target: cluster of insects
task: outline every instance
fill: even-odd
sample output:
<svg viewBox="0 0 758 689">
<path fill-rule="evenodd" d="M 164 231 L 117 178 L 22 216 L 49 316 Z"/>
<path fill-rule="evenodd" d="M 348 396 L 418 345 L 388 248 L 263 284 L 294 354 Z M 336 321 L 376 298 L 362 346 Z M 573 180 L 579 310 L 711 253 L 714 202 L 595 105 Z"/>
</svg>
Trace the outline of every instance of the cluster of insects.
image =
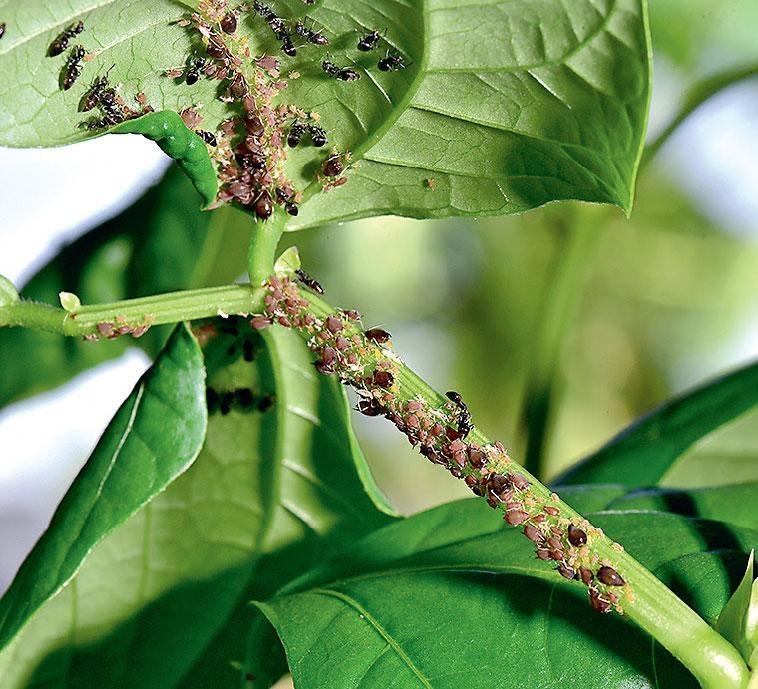
<svg viewBox="0 0 758 689">
<path fill-rule="evenodd" d="M 124 317 L 117 317 L 114 322 L 104 322 L 98 323 L 96 327 L 97 332 L 90 335 L 84 336 L 87 341 L 95 341 L 103 338 L 112 340 L 122 336 L 129 335 L 137 339 L 143 336 L 149 329 L 152 323 L 150 318 L 145 319 L 145 322 L 138 324 L 129 324 Z"/>
<path fill-rule="evenodd" d="M 68 55 L 59 79 L 60 85 L 63 90 L 69 90 L 81 75 L 82 71 L 82 63 L 88 54 L 82 45 L 74 45 Z M 67 50 L 71 41 L 85 30 L 84 24 L 81 20 L 70 25 L 57 35 L 48 47 L 47 53 L 48 57 L 57 57 Z"/>
<path fill-rule="evenodd" d="M 342 382 L 352 386 L 358 394 L 357 410 L 370 417 L 384 416 L 406 435 L 410 443 L 432 462 L 444 467 L 454 476 L 463 480 L 471 490 L 501 512 L 507 525 L 522 528 L 524 535 L 534 543 L 537 559 L 552 562 L 561 576 L 587 585 L 590 605 L 599 612 L 622 611 L 623 597 L 632 600 L 632 590 L 619 572 L 593 552 L 592 541 L 602 533 L 584 521 L 574 523 L 562 513 L 557 495 L 542 497 L 533 490 L 529 479 L 519 471 L 501 443 L 480 444 L 471 439 L 474 429 L 469 410 L 459 393 L 450 391 L 444 404 L 433 406 L 420 397 L 404 398 L 397 380 L 400 374 L 399 360 L 393 351 L 390 333 L 381 328 L 362 329 L 360 313 L 349 309 L 317 316 L 296 282 L 284 276 L 273 276 L 267 281 L 264 313 L 253 316 L 251 324 L 257 330 L 275 324 L 296 329 L 308 338 L 308 345 L 317 357 L 314 366 L 321 374 L 338 376 Z"/>
<path fill-rule="evenodd" d="M 218 391 L 210 386 L 206 390 L 206 401 L 209 415 L 219 411 L 223 415 L 227 415 L 234 409 L 245 411 L 256 411 L 265 412 L 273 405 L 273 396 L 266 394 L 257 396 L 251 388 L 239 388 L 229 391 Z"/>
</svg>

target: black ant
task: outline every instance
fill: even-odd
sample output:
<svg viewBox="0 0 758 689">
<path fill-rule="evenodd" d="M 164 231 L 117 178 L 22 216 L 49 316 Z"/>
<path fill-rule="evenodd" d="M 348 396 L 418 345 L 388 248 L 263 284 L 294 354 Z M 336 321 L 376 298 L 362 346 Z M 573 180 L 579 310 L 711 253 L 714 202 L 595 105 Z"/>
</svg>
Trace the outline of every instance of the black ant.
<svg viewBox="0 0 758 689">
<path fill-rule="evenodd" d="M 321 127 L 314 124 L 308 125 L 308 130 L 311 137 L 312 142 L 315 147 L 323 147 L 328 142 L 325 130 Z"/>
<path fill-rule="evenodd" d="M 306 126 L 300 122 L 295 122 L 290 128 L 288 135 L 287 140 L 288 145 L 293 148 L 298 146 L 302 138 L 306 131 Z"/>
<path fill-rule="evenodd" d="M 391 337 L 391 334 L 385 330 L 380 328 L 372 328 L 365 331 L 364 335 L 366 339 L 377 344 L 383 344 L 389 341 Z"/>
<path fill-rule="evenodd" d="M 294 57 L 297 53 L 297 49 L 292 39 L 291 35 L 288 32 L 284 31 L 277 34 L 277 38 L 282 41 L 281 45 L 281 49 L 284 54 L 290 57 Z"/>
<path fill-rule="evenodd" d="M 328 60 L 324 60 L 321 65 L 324 72 L 334 78 L 347 82 L 355 81 L 360 78 L 360 74 L 352 68 L 342 68 Z"/>
<path fill-rule="evenodd" d="M 79 21 L 64 29 L 52 42 L 48 48 L 48 56 L 53 57 L 62 54 L 68 47 L 70 40 L 77 35 L 83 32 L 85 27 L 83 21 Z"/>
<path fill-rule="evenodd" d="M 80 104 L 79 109 L 80 112 L 87 112 L 91 110 L 99 104 L 105 93 L 109 84 L 108 78 L 107 74 L 95 79 L 91 86 L 89 91 L 85 95 Z"/>
<path fill-rule="evenodd" d="M 61 83 L 63 90 L 69 90 L 74 84 L 81 74 L 82 70 L 81 62 L 87 53 L 82 46 L 78 45 L 72 49 L 63 70 Z"/>
<path fill-rule="evenodd" d="M 295 274 L 299 282 L 300 282 L 317 294 L 323 295 L 325 292 L 321 284 L 315 279 L 311 277 L 301 269 L 296 269 Z"/>
<path fill-rule="evenodd" d="M 295 27 L 296 33 L 310 43 L 317 45 L 327 45 L 329 42 L 328 38 L 321 32 L 308 27 L 302 21 L 298 21 Z"/>
<path fill-rule="evenodd" d="M 377 65 L 379 70 L 387 72 L 390 71 L 398 71 L 405 68 L 406 66 L 405 58 L 401 55 L 396 53 L 391 53 L 388 51 L 384 58 L 380 59 Z"/>
<path fill-rule="evenodd" d="M 455 391 L 448 391 L 446 395 L 455 405 L 457 409 L 457 415 L 458 431 L 460 439 L 465 439 L 473 429 L 473 425 L 470 413 L 466 404 L 459 393 Z"/>
<path fill-rule="evenodd" d="M 382 35 L 376 30 L 373 30 L 362 36 L 357 45 L 358 50 L 366 52 L 373 50 L 377 45 Z"/>
</svg>

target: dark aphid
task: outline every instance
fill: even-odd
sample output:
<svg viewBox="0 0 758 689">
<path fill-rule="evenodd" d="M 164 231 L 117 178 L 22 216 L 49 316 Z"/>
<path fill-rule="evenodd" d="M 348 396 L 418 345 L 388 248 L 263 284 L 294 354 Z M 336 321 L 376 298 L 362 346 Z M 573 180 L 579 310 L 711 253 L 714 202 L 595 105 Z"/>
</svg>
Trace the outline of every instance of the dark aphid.
<svg viewBox="0 0 758 689">
<path fill-rule="evenodd" d="M 601 566 L 596 574 L 599 581 L 608 586 L 624 586 L 626 581 L 619 575 L 617 571 L 611 567 L 607 566 Z"/>
<path fill-rule="evenodd" d="M 53 57 L 62 54 L 68 47 L 70 40 L 77 35 L 84 31 L 84 24 L 81 20 L 64 29 L 52 42 L 48 48 L 48 56 Z"/>
<path fill-rule="evenodd" d="M 360 74 L 351 68 L 342 68 L 328 60 L 324 60 L 321 65 L 324 72 L 330 76 L 339 80 L 348 82 L 357 80 L 360 78 Z"/>
<path fill-rule="evenodd" d="M 544 543 L 544 537 L 540 530 L 536 527 L 528 523 L 524 528 L 524 535 L 536 544 L 540 544 Z"/>
<path fill-rule="evenodd" d="M 6 28 L 6 24 L 7 23 L 3 22 L 1 23 L 0 24 L 0 40 L 5 34 Z"/>
<path fill-rule="evenodd" d="M 235 404 L 242 409 L 248 409 L 252 407 L 254 403 L 254 397 L 252 391 L 247 388 L 241 388 L 234 391 Z"/>
<path fill-rule="evenodd" d="M 222 415 L 227 415 L 231 411 L 232 405 L 234 401 L 234 394 L 229 392 L 222 394 L 220 400 L 219 407 Z"/>
<path fill-rule="evenodd" d="M 215 147 L 217 146 L 217 139 L 215 135 L 211 132 L 204 130 L 197 130 L 196 133 L 202 138 L 204 142 L 210 146 Z"/>
<path fill-rule="evenodd" d="M 185 77 L 185 81 L 190 86 L 195 84 L 199 81 L 200 75 L 206 68 L 209 62 L 204 58 L 199 57 L 191 60 L 189 67 L 186 72 Z"/>
<path fill-rule="evenodd" d="M 315 147 L 320 147 L 324 146 L 327 142 L 327 136 L 325 130 L 321 127 L 314 124 L 308 125 L 308 130 L 311 137 L 312 142 Z"/>
<path fill-rule="evenodd" d="M 290 147 L 297 147 L 306 131 L 306 126 L 299 122 L 295 122 L 290 128 L 287 139 L 287 142 Z"/>
<path fill-rule="evenodd" d="M 377 45 L 381 37 L 380 32 L 373 30 L 363 36 L 362 36 L 357 45 L 358 50 L 366 52 L 373 50 Z"/>
<path fill-rule="evenodd" d="M 243 348 L 243 357 L 246 362 L 252 362 L 255 357 L 254 343 L 250 340 L 244 340 L 242 350 Z"/>
<path fill-rule="evenodd" d="M 585 545 L 587 542 L 587 536 L 585 532 L 581 529 L 577 527 L 572 524 L 569 524 L 567 533 L 568 539 L 572 546 L 579 547 Z"/>
<path fill-rule="evenodd" d="M 377 65 L 378 69 L 385 72 L 392 71 L 398 71 L 406 67 L 406 63 L 404 57 L 400 54 L 388 52 L 384 58 L 380 59 Z"/>
<path fill-rule="evenodd" d="M 379 370 L 378 369 L 373 372 L 372 381 L 375 386 L 386 389 L 392 386 L 394 382 L 394 378 L 393 374 L 387 371 Z"/>
<path fill-rule="evenodd" d="M 327 45 L 329 42 L 328 38 L 322 33 L 306 26 L 301 20 L 296 23 L 295 29 L 297 34 L 309 42 L 316 45 Z"/>
<path fill-rule="evenodd" d="M 323 288 L 317 280 L 311 277 L 301 269 L 295 270 L 295 274 L 299 282 L 303 284 L 314 292 L 321 295 L 325 293 Z"/>
<path fill-rule="evenodd" d="M 294 216 L 298 216 L 299 210 L 297 204 L 291 201 L 285 202 L 285 210 L 289 215 Z"/>
<path fill-rule="evenodd" d="M 243 99 L 249 92 L 249 88 L 246 80 L 244 76 L 241 72 L 237 72 L 232 81 L 230 88 L 230 92 L 233 97 L 237 99 Z"/>
<path fill-rule="evenodd" d="M 216 59 L 224 59 L 227 55 L 227 49 L 218 35 L 212 35 L 206 48 L 206 52 L 212 57 Z"/>
<path fill-rule="evenodd" d="M 217 410 L 219 402 L 219 396 L 215 389 L 208 387 L 206 390 L 206 399 L 208 411 L 209 415 L 213 413 Z"/>
<path fill-rule="evenodd" d="M 574 569 L 563 563 L 560 563 L 557 568 L 556 568 L 560 575 L 569 580 L 572 580 L 576 578 L 576 572 Z"/>
<path fill-rule="evenodd" d="M 295 45 L 290 34 L 286 32 L 277 37 L 282 41 L 281 45 L 281 49 L 284 54 L 290 57 L 296 56 L 297 50 Z"/>
<path fill-rule="evenodd" d="M 375 417 L 384 414 L 384 409 L 375 398 L 371 397 L 372 398 L 363 399 L 359 400 L 357 405 L 356 410 L 365 415 L 371 417 Z"/>
<path fill-rule="evenodd" d="M 221 28 L 223 32 L 230 35 L 235 33 L 237 29 L 237 16 L 235 12 L 231 11 L 226 14 L 222 19 L 220 23 Z"/>
<path fill-rule="evenodd" d="M 593 582 L 594 576 L 590 569 L 584 567 L 580 567 L 579 572 L 580 577 L 583 583 L 588 586 Z"/>
<path fill-rule="evenodd" d="M 88 112 L 98 105 L 104 92 L 108 86 L 108 78 L 107 75 L 96 78 L 89 90 L 84 96 L 79 106 L 79 112 Z"/>
<path fill-rule="evenodd" d="M 391 337 L 390 333 L 380 328 L 372 328 L 365 331 L 364 336 L 369 340 L 378 344 L 382 344 L 388 342 Z"/>
<path fill-rule="evenodd" d="M 82 70 L 81 62 L 86 54 L 85 49 L 79 45 L 73 48 L 64 68 L 62 73 L 61 84 L 63 90 L 69 90 L 81 74 Z"/>
<path fill-rule="evenodd" d="M 610 602 L 602 597 L 598 591 L 593 588 L 589 588 L 589 596 L 591 607 L 601 613 L 609 613 L 612 607 Z"/>
<path fill-rule="evenodd" d="M 257 407 L 258 411 L 263 412 L 267 411 L 273 405 L 275 400 L 272 395 L 266 395 L 259 399 Z"/>
<path fill-rule="evenodd" d="M 323 167 L 324 174 L 329 177 L 337 177 L 343 172 L 344 168 L 343 162 L 341 154 L 337 153 L 330 156 L 326 161 Z"/>
<path fill-rule="evenodd" d="M 256 216 L 262 220 L 266 220 L 273 214 L 273 200 L 268 190 L 263 189 L 254 203 L 254 209 Z"/>
</svg>

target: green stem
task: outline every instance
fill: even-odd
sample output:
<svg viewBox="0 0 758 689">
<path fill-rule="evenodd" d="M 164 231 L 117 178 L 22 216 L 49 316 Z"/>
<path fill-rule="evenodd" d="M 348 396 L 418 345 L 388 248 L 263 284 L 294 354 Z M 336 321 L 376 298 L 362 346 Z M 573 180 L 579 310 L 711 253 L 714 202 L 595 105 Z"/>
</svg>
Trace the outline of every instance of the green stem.
<svg viewBox="0 0 758 689">
<path fill-rule="evenodd" d="M 670 123 L 658 137 L 648 144 L 643 155 L 642 166 L 647 165 L 678 128 L 685 121 L 708 100 L 723 90 L 741 81 L 758 75 L 758 64 L 729 69 L 707 78 L 695 85 L 687 94 L 680 110 Z"/>
<path fill-rule="evenodd" d="M 248 314 L 260 309 L 264 291 L 247 285 L 228 286 L 178 292 L 105 304 L 82 306 L 72 312 L 45 304 L 27 301 L 19 301 L 0 307 L 0 327 L 24 327 L 71 336 L 88 336 L 102 334 L 98 326 L 108 323 L 135 327 L 157 325 L 210 317 L 226 314 Z"/>
<path fill-rule="evenodd" d="M 666 648 L 690 670 L 704 689 L 745 689 L 749 678 L 749 671 L 738 651 L 650 572 L 599 530 L 594 530 L 590 550 L 598 559 L 622 573 L 633 594 L 631 599 L 623 598 L 623 612 Z M 397 362 L 394 370 L 398 398 L 405 401 L 414 399 L 422 400 L 431 408 L 440 409 L 449 403 L 449 399 L 436 391 L 404 364 Z M 529 480 L 531 495 L 557 507 L 562 517 L 573 523 L 586 523 L 586 519 L 561 500 L 520 465 L 506 456 L 505 463 L 497 472 L 503 474 L 510 472 L 522 474 Z M 307 311 L 321 319 L 338 314 L 334 308 L 313 294 L 301 290 L 301 294 L 308 302 Z M 490 445 L 491 441 L 475 427 L 468 439 L 480 446 Z M 310 340 L 313 333 L 300 332 Z"/>
<path fill-rule="evenodd" d="M 277 208 L 271 218 L 265 222 L 257 221 L 254 225 L 250 240 L 248 252 L 248 274 L 252 285 L 261 285 L 273 273 L 277 247 L 285 228 L 287 217 L 283 210 Z"/>
<path fill-rule="evenodd" d="M 532 474 L 542 477 L 546 443 L 551 422 L 561 350 L 568 327 L 572 323 L 583 294 L 592 254 L 598 243 L 603 220 L 607 218 L 607 214 L 596 209 L 578 208 L 574 214 L 575 222 L 567 224 L 560 220 L 557 229 L 561 236 L 558 242 L 559 253 L 540 312 L 540 320 L 536 334 L 522 413 L 522 424 L 526 427 L 527 441 L 524 465 Z M 595 213 L 593 218 L 587 213 Z"/>
</svg>

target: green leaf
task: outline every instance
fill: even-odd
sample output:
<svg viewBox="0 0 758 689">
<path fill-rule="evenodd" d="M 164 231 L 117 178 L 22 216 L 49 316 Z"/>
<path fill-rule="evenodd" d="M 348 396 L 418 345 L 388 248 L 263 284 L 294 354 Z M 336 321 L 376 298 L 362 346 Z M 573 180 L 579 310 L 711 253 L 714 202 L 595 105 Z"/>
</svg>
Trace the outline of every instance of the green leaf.
<svg viewBox="0 0 758 689">
<path fill-rule="evenodd" d="M 633 487 L 649 486 L 658 483 L 679 457 L 696 442 L 722 425 L 734 419 L 758 404 L 758 363 L 754 363 L 704 385 L 663 405 L 628 428 L 598 451 L 555 479 L 555 485 L 590 483 L 613 483 Z"/>
<path fill-rule="evenodd" d="M 745 573 L 739 585 L 718 618 L 716 629 L 739 650 L 745 661 L 749 663 L 756 646 L 755 634 L 758 615 L 758 610 L 754 607 L 756 603 L 753 599 L 753 589 L 757 588 L 754 583 L 754 551 L 751 551 Z"/>
<path fill-rule="evenodd" d="M 204 346 L 209 385 L 219 394 L 245 389 L 252 391 L 252 400 L 234 402 L 226 415 L 213 406 L 204 448 L 191 468 L 165 491 L 95 548 L 75 578 L 30 621 L 17 640 L 0 655 L 3 689 L 96 689 L 104 686 L 161 689 L 175 686 L 186 673 L 188 682 L 200 682 L 199 686 L 232 686 L 235 676 L 230 661 L 241 659 L 241 647 L 255 611 L 248 605 L 250 591 L 267 596 L 291 575 L 339 549 L 344 539 L 353 540 L 387 522 L 389 517 L 376 509 L 364 490 L 355 465 L 364 461 L 355 451 L 347 419 L 345 396 L 336 382 L 314 374 L 307 348 L 297 336 L 288 332 L 272 334 L 264 346 L 243 320 L 216 321 L 220 334 Z M 271 395 L 273 404 L 262 412 L 258 406 Z M 253 363 L 244 360 L 252 352 Z"/>
<path fill-rule="evenodd" d="M 758 529 L 758 482 L 720 487 L 687 490 L 667 489 L 648 489 L 636 490 L 608 501 L 602 509 L 627 511 L 638 510 L 669 512 L 688 516 L 714 520 L 745 528 Z"/>
<path fill-rule="evenodd" d="M 186 326 L 179 326 L 168 343 L 164 353 L 140 382 L 116 415 L 56 511 L 50 525 L 23 564 L 11 586 L 0 601 L 0 648 L 8 643 L 31 615 L 70 581 L 92 549 L 186 470 L 197 457 L 203 442 L 206 426 L 206 412 L 204 404 L 204 369 L 200 349 Z"/>
<path fill-rule="evenodd" d="M 289 79 L 281 101 L 317 113 L 333 147 L 352 153 L 348 183 L 325 195 L 313 177 L 330 152 L 302 145 L 290 153 L 286 172 L 306 195 L 300 214 L 289 227 L 300 229 L 336 220 L 391 213 L 421 217 L 515 213 L 561 198 L 613 203 L 629 211 L 645 128 L 650 88 L 650 63 L 646 5 L 643 0 L 593 1 L 531 0 L 460 3 L 449 0 L 387 1 L 379 5 L 351 0 L 325 0 L 312 8 L 291 0 L 276 5 L 285 17 L 311 17 L 330 39 L 329 47 L 302 46 L 294 59 L 283 57 L 282 74 Z M 182 68 L 201 46 L 197 35 L 176 23 L 188 10 L 182 3 L 166 0 L 105 1 L 94 7 L 82 0 L 49 10 L 46 0 L 30 0 L 9 10 L 7 31 L 0 52 L 0 144 L 15 146 L 61 145 L 93 135 L 79 126 L 90 118 L 76 109 L 92 81 L 107 70 L 128 103 L 140 90 L 157 111 L 176 111 L 201 102 L 204 129 L 214 130 L 235 111 L 219 99 L 218 81 L 202 79 L 192 87 L 164 75 L 166 69 Z M 49 42 L 64 28 L 81 18 L 87 29 L 75 39 L 95 56 L 83 67 L 83 75 L 68 92 L 58 89 L 63 59 L 45 57 Z M 248 39 L 255 52 L 280 55 L 280 46 L 263 20 L 251 13 L 240 19 L 238 33 Z M 348 84 L 326 75 L 319 65 L 328 53 L 334 62 L 355 67 L 362 78 Z M 401 52 L 408 67 L 395 73 L 377 70 L 377 62 L 389 48 Z M 359 53 L 355 45 L 368 26 L 384 33 L 374 53 Z"/>
<path fill-rule="evenodd" d="M 521 686 L 537 687 L 688 687 L 696 684 L 669 655 L 652 658 L 650 639 L 615 615 L 599 619 L 586 602 L 584 588 L 559 578 L 547 564 L 534 560 L 529 541 L 516 531 L 505 529 L 480 501 L 463 501 L 422 513 L 366 537 L 348 553 L 308 575 L 272 599 L 259 604 L 282 638 L 297 688 L 324 687 L 335 689 L 376 686 L 487 689 Z M 649 567 L 663 572 L 670 561 L 706 552 L 722 525 L 665 514 L 614 513 L 593 515 L 592 520 Z M 758 538 L 757 531 L 730 529 L 732 547 L 745 552 Z M 729 579 L 716 579 L 705 587 L 707 600 L 723 595 Z M 686 595 L 688 569 L 678 568 L 678 580 L 665 580 Z"/>
<path fill-rule="evenodd" d="M 0 307 L 11 304 L 19 300 L 19 296 L 13 283 L 2 275 L 0 275 Z"/>
<path fill-rule="evenodd" d="M 98 303 L 229 282 L 244 271 L 246 247 L 249 236 L 249 219 L 241 212 L 226 208 L 210 214 L 197 210 L 191 185 L 182 173 L 172 167 L 160 183 L 124 212 L 65 247 L 21 289 L 25 298 L 55 304 L 61 291 L 75 292 L 85 303 Z M 0 328 L 0 360 L 18 362 L 15 366 L 5 366 L 0 381 L 0 407 L 13 401 L 57 386 L 82 371 L 120 355 L 129 344 L 137 344 L 153 355 L 159 351 L 168 332 L 165 328 L 155 328 L 139 340 L 125 339 L 93 343 L 30 330 Z"/>
</svg>

